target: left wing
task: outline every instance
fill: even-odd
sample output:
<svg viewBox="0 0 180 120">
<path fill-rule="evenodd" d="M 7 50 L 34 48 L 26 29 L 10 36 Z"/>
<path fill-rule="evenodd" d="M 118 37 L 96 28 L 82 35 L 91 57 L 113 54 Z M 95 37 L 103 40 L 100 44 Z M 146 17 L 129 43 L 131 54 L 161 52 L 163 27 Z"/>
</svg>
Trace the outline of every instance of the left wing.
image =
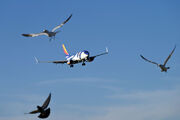
<svg viewBox="0 0 180 120">
<path fill-rule="evenodd" d="M 52 29 L 52 33 L 53 32 L 64 25 L 65 23 L 69 21 L 69 20 L 72 16 L 72 13 L 64 22 Z"/>
<path fill-rule="evenodd" d="M 93 56 L 89 57 L 89 60 L 92 60 L 96 57 L 103 55 L 108 54 L 108 48 L 106 48 L 106 52 Z"/>
<path fill-rule="evenodd" d="M 45 35 L 48 36 L 48 34 L 43 32 L 39 33 L 35 33 L 29 34 L 22 34 L 22 36 L 29 37 L 36 37 L 41 35 Z"/>
<path fill-rule="evenodd" d="M 67 60 L 57 61 L 40 61 L 35 57 L 36 64 L 37 63 L 52 63 L 59 64 L 63 64 L 69 62 Z"/>
<path fill-rule="evenodd" d="M 166 64 L 174 52 L 176 48 L 176 45 L 174 48 L 167 58 L 164 63 L 165 66 Z"/>
</svg>

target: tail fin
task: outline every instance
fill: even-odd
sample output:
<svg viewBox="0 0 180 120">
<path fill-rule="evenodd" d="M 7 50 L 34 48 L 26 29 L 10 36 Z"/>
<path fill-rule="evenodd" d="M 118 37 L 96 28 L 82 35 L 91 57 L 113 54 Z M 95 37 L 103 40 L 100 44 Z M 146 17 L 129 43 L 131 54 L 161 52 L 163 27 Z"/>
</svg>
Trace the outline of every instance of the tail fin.
<svg viewBox="0 0 180 120">
<path fill-rule="evenodd" d="M 69 52 L 68 54 L 66 47 L 65 49 L 64 43 L 62 46 L 65 54 L 68 56 L 69 56 Z"/>
</svg>

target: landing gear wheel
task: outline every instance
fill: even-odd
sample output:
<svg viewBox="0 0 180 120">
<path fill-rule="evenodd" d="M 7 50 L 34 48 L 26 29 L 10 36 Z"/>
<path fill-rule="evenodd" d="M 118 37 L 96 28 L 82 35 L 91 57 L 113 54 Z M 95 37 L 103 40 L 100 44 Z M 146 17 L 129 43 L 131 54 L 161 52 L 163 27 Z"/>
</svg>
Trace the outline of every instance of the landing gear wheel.
<svg viewBox="0 0 180 120">
<path fill-rule="evenodd" d="M 70 65 L 71 68 L 75 66 L 74 65 Z"/>
<path fill-rule="evenodd" d="M 87 64 L 83 63 L 82 62 L 82 66 L 85 66 Z"/>
</svg>

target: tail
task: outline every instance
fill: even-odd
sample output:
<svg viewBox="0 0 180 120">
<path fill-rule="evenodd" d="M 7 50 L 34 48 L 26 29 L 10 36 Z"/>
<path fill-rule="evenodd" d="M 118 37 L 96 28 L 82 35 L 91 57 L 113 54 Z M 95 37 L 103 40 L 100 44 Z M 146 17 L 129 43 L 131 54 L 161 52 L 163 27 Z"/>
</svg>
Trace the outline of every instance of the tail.
<svg viewBox="0 0 180 120">
<path fill-rule="evenodd" d="M 69 56 L 69 53 L 68 53 L 66 48 L 65 48 L 64 44 L 62 44 L 63 50 L 66 55 Z"/>
</svg>

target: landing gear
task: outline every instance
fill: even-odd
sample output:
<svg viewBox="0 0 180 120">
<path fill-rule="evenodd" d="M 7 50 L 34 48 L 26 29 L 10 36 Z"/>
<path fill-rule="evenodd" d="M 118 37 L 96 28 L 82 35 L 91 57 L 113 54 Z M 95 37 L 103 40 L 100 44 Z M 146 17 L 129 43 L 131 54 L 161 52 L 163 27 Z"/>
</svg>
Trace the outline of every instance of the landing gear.
<svg viewBox="0 0 180 120">
<path fill-rule="evenodd" d="M 71 68 L 75 66 L 71 64 L 70 67 Z"/>
<path fill-rule="evenodd" d="M 82 62 L 82 66 L 85 66 L 87 64 L 83 63 Z"/>
</svg>

